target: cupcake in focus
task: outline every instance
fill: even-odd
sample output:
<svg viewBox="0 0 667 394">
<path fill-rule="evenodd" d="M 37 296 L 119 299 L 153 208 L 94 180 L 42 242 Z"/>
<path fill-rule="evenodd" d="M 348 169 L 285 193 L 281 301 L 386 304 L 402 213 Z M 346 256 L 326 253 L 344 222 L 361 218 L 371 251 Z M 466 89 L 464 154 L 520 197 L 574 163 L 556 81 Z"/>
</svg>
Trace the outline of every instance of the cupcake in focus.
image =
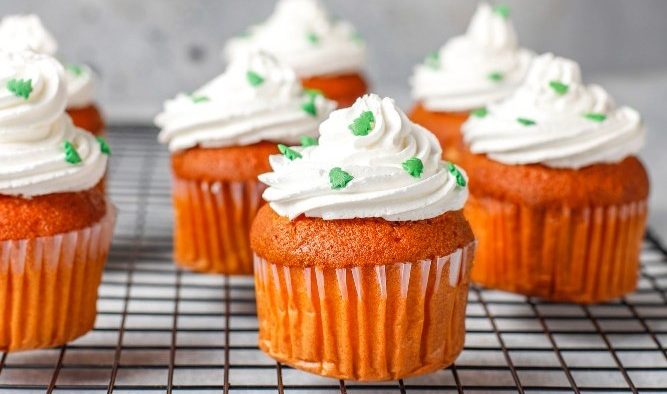
<svg viewBox="0 0 667 394">
<path fill-rule="evenodd" d="M 533 53 L 519 46 L 516 34 L 509 17 L 509 9 L 501 4 L 493 7 L 486 3 L 480 3 L 471 21 L 466 34 L 451 39 L 438 51 L 428 55 L 424 62 L 416 66 L 411 81 L 413 98 L 417 101 L 410 115 L 412 120 L 434 132 L 444 147 L 444 157 L 449 160 L 458 161 L 458 150 L 461 140 L 460 126 L 469 116 L 490 103 L 508 96 L 516 89 L 523 79 L 533 57 Z"/>
<path fill-rule="evenodd" d="M 68 98 L 67 111 L 76 126 L 99 136 L 104 134 L 104 123 L 101 113 L 94 100 L 94 88 L 97 77 L 89 66 L 71 64 L 66 66 L 67 92 Z M 29 14 L 27 15 L 13 15 L 5 16 L 0 22 L 0 48 L 13 51 L 28 50 L 52 56 L 56 55 L 58 48 L 57 42 L 46 29 L 37 15 Z"/>
<path fill-rule="evenodd" d="M 603 87 L 582 84 L 579 66 L 573 61 L 545 54 L 535 60 L 524 83 L 506 100 L 489 106 L 462 126 L 465 143 L 461 163 L 470 175 L 471 196 L 465 212 L 480 242 L 472 277 L 474 281 L 486 286 L 557 301 L 600 302 L 635 290 L 639 266 L 639 254 L 646 221 L 649 186 L 646 170 L 636 156 L 645 139 L 640 113 L 628 107 L 617 107 Z"/>
<path fill-rule="evenodd" d="M 68 100 L 63 67 L 52 57 L 31 52 L 0 52 L 0 179 L 0 312 L 0 352 L 59 346 L 92 330 L 96 316 L 97 291 L 111 241 L 115 217 L 113 207 L 106 199 L 99 185 L 106 170 L 109 148 L 105 142 L 74 126 L 64 110 Z"/>
<path fill-rule="evenodd" d="M 269 170 L 268 156 L 286 147 L 275 143 L 309 145 L 316 142 L 317 126 L 335 108 L 335 103 L 312 91 L 304 91 L 293 71 L 265 52 L 253 52 L 232 62 L 224 73 L 191 94 L 181 94 L 165 103 L 164 110 L 154 121 L 162 129 L 158 139 L 170 147 L 173 178 L 173 202 L 175 214 L 174 257 L 177 263 L 183 267 L 202 272 L 233 274 L 252 274 L 252 259 L 248 236 L 251 223 L 262 202 L 261 194 L 265 187 L 256 179 L 258 175 Z"/>
<path fill-rule="evenodd" d="M 362 380 L 389 380 L 426 373 L 448 366 L 462 350 L 465 332 L 464 321 L 470 271 L 474 248 L 474 236 L 461 211 L 467 198 L 466 177 L 460 168 L 441 161 L 441 147 L 433 135 L 407 118 L 391 99 L 368 95 L 357 100 L 352 107 L 336 111 L 320 125 L 319 145 L 295 147 L 271 157 L 272 172 L 261 175 L 260 180 L 269 186 L 263 196 L 269 204 L 260 209 L 251 230 L 251 242 L 255 257 L 255 278 L 259 325 L 259 347 L 273 358 L 296 368 L 334 378 Z"/>
<path fill-rule="evenodd" d="M 319 0 L 279 0 L 273 13 L 264 23 L 251 27 L 241 36 L 232 39 L 226 44 L 225 57 L 230 61 L 239 56 L 244 56 L 250 51 L 259 49 L 271 53 L 294 70 L 301 80 L 304 87 L 321 91 L 328 98 L 337 102 L 340 107 L 349 106 L 359 97 L 367 92 L 367 84 L 362 72 L 365 64 L 366 48 L 358 33 L 349 23 L 329 16 Z"/>
</svg>

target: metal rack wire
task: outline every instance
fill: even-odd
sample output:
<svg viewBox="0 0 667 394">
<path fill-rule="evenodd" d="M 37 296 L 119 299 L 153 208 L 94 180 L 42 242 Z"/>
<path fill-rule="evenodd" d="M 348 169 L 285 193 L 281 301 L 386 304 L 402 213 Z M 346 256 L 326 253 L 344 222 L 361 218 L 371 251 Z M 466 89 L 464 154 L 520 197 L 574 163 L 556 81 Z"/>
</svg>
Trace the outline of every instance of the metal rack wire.
<svg viewBox="0 0 667 394">
<path fill-rule="evenodd" d="M 647 236 L 642 254 L 642 272 L 637 292 L 609 304 L 589 306 L 544 303 L 540 300 L 477 288 L 470 289 L 465 350 L 454 365 L 426 376 L 398 381 L 367 384 L 321 378 L 281 365 L 263 355 L 256 345 L 257 328 L 252 279 L 201 275 L 176 270 L 171 261 L 170 185 L 166 151 L 155 143 L 155 131 L 147 128 L 115 128 L 109 133 L 114 152 L 111 170 L 110 195 L 120 209 L 115 240 L 100 290 L 99 313 L 94 331 L 62 348 L 0 355 L 0 393 L 84 392 L 89 393 L 242 393 L 259 392 L 300 393 L 371 392 L 375 393 L 438 392 L 667 392 L 667 252 L 651 234 Z"/>
</svg>

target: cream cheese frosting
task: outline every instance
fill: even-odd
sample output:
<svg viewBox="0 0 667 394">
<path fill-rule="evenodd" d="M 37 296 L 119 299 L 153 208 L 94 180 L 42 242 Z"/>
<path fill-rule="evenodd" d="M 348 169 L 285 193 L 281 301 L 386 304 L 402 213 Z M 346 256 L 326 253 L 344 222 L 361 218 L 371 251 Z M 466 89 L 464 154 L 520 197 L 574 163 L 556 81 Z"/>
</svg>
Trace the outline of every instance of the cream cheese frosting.
<svg viewBox="0 0 667 394">
<path fill-rule="evenodd" d="M 253 144 L 262 141 L 270 141 L 294 144 L 304 135 L 313 136 L 317 134 L 317 127 L 335 107 L 335 103 L 316 92 L 304 90 L 293 71 L 265 52 L 253 52 L 232 62 L 224 73 L 190 95 L 181 94 L 165 103 L 163 112 L 156 117 L 155 123 L 162 129 L 158 141 L 169 144 L 170 151 L 178 151 L 198 146 L 207 148 Z"/>
<path fill-rule="evenodd" d="M 0 23 L 0 49 L 12 51 L 30 50 L 34 52 L 55 56 L 58 49 L 57 43 L 53 36 L 44 26 L 40 18 L 32 13 L 25 15 L 10 15 L 3 17 Z M 90 67 L 83 65 L 78 66 L 74 65 L 67 67 L 66 73 L 67 81 L 68 108 L 79 108 L 91 105 L 94 100 L 94 84 L 97 77 Z"/>
<path fill-rule="evenodd" d="M 106 171 L 108 150 L 105 142 L 84 131 L 73 126 L 70 118 L 64 111 L 67 100 L 66 84 L 63 67 L 52 57 L 27 51 L 15 52 L 0 51 L 0 194 L 5 195 L 28 197 L 57 193 L 87 190 L 98 184 Z"/>
<path fill-rule="evenodd" d="M 583 85 L 578 64 L 571 60 L 558 57 L 548 53 L 536 58 L 523 84 L 507 99 L 475 112 L 462 127 L 464 139 L 473 153 L 485 154 L 491 159 L 507 164 L 542 164 L 550 167 L 576 169 L 598 163 L 614 163 L 637 153 L 643 144 L 645 131 L 638 111 L 628 107 L 617 107 L 609 94 L 600 85 Z"/>
<path fill-rule="evenodd" d="M 348 22 L 330 17 L 320 2 L 316 0 L 279 0 L 273 13 L 264 23 L 251 27 L 243 36 L 231 39 L 227 44 L 224 52 L 226 58 L 230 61 L 251 51 L 259 49 L 273 54 L 293 69 L 300 78 L 325 75 L 338 75 L 361 71 L 364 65 L 366 49 L 365 44 L 360 40 L 356 31 Z"/>
<path fill-rule="evenodd" d="M 468 195 L 466 176 L 460 168 L 441 161 L 442 150 L 436 138 L 424 128 L 411 122 L 392 99 L 371 94 L 359 98 L 352 107 L 334 111 L 320 127 L 319 145 L 282 148 L 283 155 L 270 156 L 272 172 L 260 175 L 259 179 L 268 186 L 263 197 L 279 215 L 293 219 L 301 215 L 329 220 L 361 218 L 381 218 L 391 221 L 415 221 L 436 217 L 446 212 L 462 209 Z"/>
<path fill-rule="evenodd" d="M 429 55 L 424 63 L 416 66 L 411 81 L 413 98 L 421 102 L 425 108 L 432 111 L 451 112 L 464 112 L 481 107 L 489 103 L 505 97 L 513 92 L 523 79 L 534 55 L 531 51 L 519 47 L 515 31 L 508 17 L 508 9 L 503 6 L 492 7 L 486 3 L 480 3 L 471 21 L 466 34 L 451 39 L 436 53 Z"/>
</svg>

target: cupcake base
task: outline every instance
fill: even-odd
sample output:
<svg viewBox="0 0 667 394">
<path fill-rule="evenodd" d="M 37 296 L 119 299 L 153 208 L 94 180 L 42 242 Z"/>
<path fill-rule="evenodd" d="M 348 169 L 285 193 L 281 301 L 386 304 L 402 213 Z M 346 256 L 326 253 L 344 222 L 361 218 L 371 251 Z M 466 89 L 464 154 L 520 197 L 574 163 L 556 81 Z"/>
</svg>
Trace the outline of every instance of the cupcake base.
<svg viewBox="0 0 667 394">
<path fill-rule="evenodd" d="M 474 242 L 448 256 L 409 263 L 346 268 L 289 266 L 267 261 L 255 255 L 255 278 L 259 325 L 259 347 L 276 360 L 302 370 L 333 378 L 376 381 L 397 379 L 422 374 L 442 368 L 452 363 L 463 348 L 465 331 L 465 314 L 468 292 L 469 274 L 473 256 Z"/>
<path fill-rule="evenodd" d="M 205 181 L 189 180 L 175 176 L 173 180 L 173 200 L 175 217 L 174 234 L 174 257 L 177 264 L 184 268 L 198 272 L 247 275 L 252 274 L 253 266 L 249 237 L 250 227 L 257 211 L 263 203 L 261 196 L 265 186 L 256 180 L 242 181 Z"/>
<path fill-rule="evenodd" d="M 475 259 L 475 267 L 472 273 L 472 280 L 484 286 L 543 298 L 548 300 L 590 303 L 612 299 L 634 290 L 636 286 L 639 267 L 639 256 L 647 215 L 646 201 L 641 201 L 619 205 L 578 208 L 560 207 L 540 208 L 498 200 L 490 197 L 476 197 L 471 194 L 464 212 L 474 230 L 479 243 Z"/>
<path fill-rule="evenodd" d="M 104 122 L 101 114 L 98 108 L 93 104 L 88 106 L 77 108 L 67 108 L 67 112 L 70 116 L 75 126 L 87 131 L 96 136 L 104 136 Z"/>
<path fill-rule="evenodd" d="M 103 219 L 90 227 L 66 233 L 32 239 L 0 241 L 0 351 L 16 351 L 59 346 L 85 334 L 93 328 L 96 316 L 97 293 L 111 241 L 115 219 L 115 209 L 108 203 L 107 213 Z"/>
<path fill-rule="evenodd" d="M 367 93 L 368 87 L 366 82 L 362 75 L 358 74 L 347 74 L 345 75 L 319 76 L 307 78 L 302 80 L 302 84 L 304 88 L 319 90 L 328 98 L 337 102 L 339 108 L 351 106 L 357 99 Z"/>
<path fill-rule="evenodd" d="M 461 126 L 468 119 L 468 112 L 433 112 L 426 109 L 421 104 L 417 104 L 412 110 L 409 116 L 412 121 L 422 126 L 436 135 L 443 148 L 443 158 L 453 162 L 458 163 L 461 158 L 461 152 L 460 147 L 462 140 Z"/>
</svg>

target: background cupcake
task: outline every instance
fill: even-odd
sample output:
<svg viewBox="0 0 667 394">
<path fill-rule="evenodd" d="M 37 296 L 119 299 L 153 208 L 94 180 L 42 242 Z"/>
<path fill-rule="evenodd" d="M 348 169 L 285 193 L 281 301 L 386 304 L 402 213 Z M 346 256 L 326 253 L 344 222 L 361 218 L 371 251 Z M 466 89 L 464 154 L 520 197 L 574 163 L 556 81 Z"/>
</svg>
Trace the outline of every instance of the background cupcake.
<svg viewBox="0 0 667 394">
<path fill-rule="evenodd" d="M 513 92 L 523 79 L 533 56 L 532 52 L 519 47 L 515 31 L 509 19 L 509 7 L 501 5 L 493 7 L 486 3 L 480 3 L 472 19 L 465 35 L 452 38 L 438 51 L 428 55 L 422 64 L 416 66 L 411 80 L 413 97 L 417 102 L 411 113 L 411 119 L 436 134 L 444 147 L 444 157 L 453 160 L 458 160 L 458 146 L 461 140 L 460 127 L 470 113 L 480 109 L 489 103 L 506 97 Z"/>
<path fill-rule="evenodd" d="M 472 279 L 483 285 L 559 301 L 596 302 L 609 299 L 633 290 L 636 286 L 639 254 L 647 214 L 648 178 L 643 166 L 635 156 L 644 141 L 644 130 L 640 116 L 634 109 L 616 106 L 607 92 L 597 85 L 583 85 L 578 64 L 546 53 L 535 60 L 525 82 L 507 99 L 489 107 L 463 124 L 463 132 L 468 151 L 464 151 L 461 162 L 470 175 L 471 196 L 465 212 L 479 240 L 479 247 Z"/>
<path fill-rule="evenodd" d="M 97 135 L 102 135 L 104 131 L 104 122 L 97 106 L 94 101 L 94 88 L 96 77 L 90 66 L 71 64 L 66 66 L 67 92 L 68 99 L 67 106 L 67 111 L 76 126 Z M 7 50 L 22 50 L 27 49 L 39 53 L 55 56 L 58 49 L 57 42 L 46 29 L 37 15 L 31 14 L 27 15 L 13 15 L 5 16 L 0 22 L 0 48 Z"/>
<path fill-rule="evenodd" d="M 321 136 L 316 146 L 290 148 L 290 153 L 271 157 L 272 172 L 259 176 L 269 187 L 263 195 L 270 205 L 261 209 L 252 227 L 251 239 L 255 257 L 255 275 L 260 347 L 272 357 L 297 368 L 331 377 L 362 380 L 386 380 L 421 374 L 441 368 L 451 363 L 463 347 L 469 270 L 473 255 L 473 236 L 461 210 L 467 197 L 466 178 L 458 167 L 441 162 L 441 149 L 437 140 L 431 133 L 409 121 L 391 99 L 368 95 L 359 99 L 352 107 L 336 111 L 320 126 Z"/>
<path fill-rule="evenodd" d="M 106 143 L 75 127 L 64 111 L 67 98 L 63 68 L 54 58 L 29 52 L 11 53 L 0 51 L 0 176 L 0 312 L 0 351 L 22 350 L 61 345 L 89 331 L 93 326 L 96 314 L 97 290 L 110 244 L 114 222 L 114 211 L 98 186 L 105 172 L 109 150 Z"/>
<path fill-rule="evenodd" d="M 230 61 L 252 50 L 259 49 L 267 51 L 273 54 L 286 64 L 292 67 L 301 80 L 304 87 L 322 91 L 325 96 L 337 102 L 341 107 L 351 105 L 356 98 L 367 92 L 367 85 L 362 73 L 365 62 L 365 45 L 350 23 L 330 17 L 320 2 L 316 0 L 279 0 L 273 14 L 262 24 L 253 26 L 240 36 L 229 41 L 225 49 L 225 55 Z"/>
<path fill-rule="evenodd" d="M 250 225 L 261 202 L 263 187 L 257 180 L 257 175 L 268 170 L 268 156 L 281 150 L 289 152 L 285 146 L 275 143 L 311 145 L 316 143 L 317 125 L 335 108 L 335 103 L 314 92 L 303 90 L 293 72 L 267 53 L 257 52 L 236 59 L 223 74 L 191 94 L 182 94 L 166 102 L 164 110 L 154 121 L 162 130 L 159 136 L 160 141 L 169 145 L 173 175 L 173 200 L 175 213 L 174 256 L 179 265 L 198 271 L 234 274 L 252 274 L 252 259 L 248 237 Z"/>
</svg>

